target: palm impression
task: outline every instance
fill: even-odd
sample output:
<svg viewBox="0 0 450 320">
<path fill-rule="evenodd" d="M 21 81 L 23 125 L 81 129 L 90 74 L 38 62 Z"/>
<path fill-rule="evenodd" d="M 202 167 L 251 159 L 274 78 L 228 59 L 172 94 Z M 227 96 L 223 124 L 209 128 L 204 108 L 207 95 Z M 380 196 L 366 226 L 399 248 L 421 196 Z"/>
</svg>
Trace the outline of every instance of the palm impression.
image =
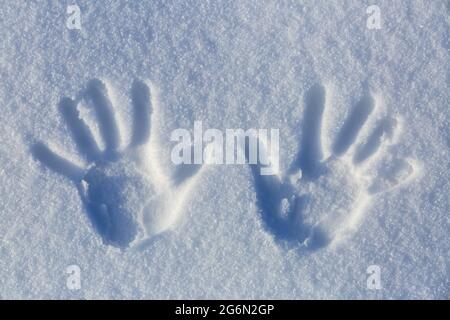
<svg viewBox="0 0 450 320">
<path fill-rule="evenodd" d="M 189 171 L 179 169 L 171 176 L 167 176 L 159 158 L 159 145 L 155 135 L 154 120 L 159 104 L 155 88 L 150 84 L 135 80 L 131 90 L 131 99 L 133 110 L 133 124 L 130 144 L 124 148 L 119 147 L 122 137 L 119 131 L 116 119 L 117 115 L 109 98 L 107 86 L 101 80 L 93 79 L 77 100 L 62 98 L 59 108 L 76 144 L 78 150 L 85 160 L 85 166 L 81 167 L 53 152 L 46 144 L 39 142 L 32 147 L 33 156 L 47 167 L 71 180 L 75 184 L 92 224 L 105 243 L 118 247 L 127 247 L 156 235 L 168 229 L 178 220 L 185 199 L 200 173 L 199 166 L 191 167 Z M 94 113 L 98 124 L 98 131 L 104 146 L 100 148 L 100 143 L 89 126 L 80 116 L 78 106 L 81 101 L 85 102 Z"/>
<path fill-rule="evenodd" d="M 388 116 L 374 121 L 367 121 L 375 115 L 376 104 L 374 98 L 369 95 L 362 98 L 350 111 L 342 127 L 330 144 L 329 155 L 324 156 L 324 130 L 322 124 L 324 118 L 326 93 L 324 87 L 317 85 L 308 91 L 305 98 L 305 108 L 299 152 L 287 173 L 283 175 L 267 176 L 259 175 L 262 164 L 250 165 L 255 184 L 258 207 L 267 228 L 277 239 L 296 242 L 309 249 L 316 249 L 324 247 L 341 240 L 356 227 L 367 210 L 372 199 L 412 178 L 417 171 L 417 166 L 413 160 L 393 157 L 388 151 L 396 140 L 399 127 L 399 120 Z M 369 132 L 362 138 L 362 132 Z"/>
</svg>

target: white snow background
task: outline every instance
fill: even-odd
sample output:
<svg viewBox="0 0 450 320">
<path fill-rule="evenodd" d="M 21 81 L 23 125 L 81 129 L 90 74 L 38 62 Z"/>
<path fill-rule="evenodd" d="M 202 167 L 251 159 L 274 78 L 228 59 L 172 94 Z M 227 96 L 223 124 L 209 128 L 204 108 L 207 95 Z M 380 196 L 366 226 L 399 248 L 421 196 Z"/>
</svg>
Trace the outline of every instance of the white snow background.
<svg viewBox="0 0 450 320">
<path fill-rule="evenodd" d="M 349 1 L 252 0 L 224 1 L 2 1 L 0 8 L 0 297 L 5 298 L 207 298 L 215 299 L 302 298 L 414 298 L 436 299 L 449 298 L 449 154 L 450 150 L 449 107 L 449 1 L 439 1 Z M 108 84 L 125 143 L 129 139 L 130 91 L 135 79 L 149 81 L 159 89 L 161 120 L 158 127 L 164 163 L 170 163 L 170 132 L 177 128 L 192 129 L 195 120 L 202 120 L 206 128 L 280 128 L 281 168 L 285 171 L 297 153 L 305 107 L 305 94 L 315 83 L 324 86 L 327 92 L 327 114 L 332 118 L 328 130 L 331 136 L 341 127 L 351 106 L 369 90 L 382 100 L 382 112 L 402 120 L 402 129 L 392 150 L 396 156 L 415 160 L 420 166 L 420 175 L 374 199 L 354 233 L 339 245 L 305 253 L 294 246 L 282 246 L 267 229 L 257 206 L 254 182 L 249 167 L 244 165 L 208 166 L 183 205 L 181 219 L 174 227 L 158 236 L 144 247 L 121 249 L 105 244 L 93 228 L 72 182 L 33 159 L 30 149 L 35 141 L 41 141 L 76 163 L 83 161 L 57 108 L 61 97 L 75 97 L 93 78 Z M 70 30 L 66 27 L 67 5 L 76 4 L 81 8 L 82 30 Z M 81 268 L 81 290 L 68 290 L 66 267 L 76 264 Z M 382 289 L 368 290 L 366 269 L 371 265 L 380 265 Z M 381 29 L 368 29 L 366 7 L 379 5 L 382 21 Z M 340 197 L 324 193 L 321 197 Z"/>
</svg>

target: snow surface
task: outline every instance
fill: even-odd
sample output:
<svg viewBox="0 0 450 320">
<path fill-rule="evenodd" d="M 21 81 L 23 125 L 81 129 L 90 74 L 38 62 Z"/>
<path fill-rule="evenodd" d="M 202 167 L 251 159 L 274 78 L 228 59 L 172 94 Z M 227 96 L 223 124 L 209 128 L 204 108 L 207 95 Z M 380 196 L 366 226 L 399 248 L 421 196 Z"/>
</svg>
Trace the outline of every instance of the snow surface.
<svg viewBox="0 0 450 320">
<path fill-rule="evenodd" d="M 0 76 L 3 81 L 0 90 L 0 222 L 0 297 L 5 298 L 366 298 L 414 298 L 437 299 L 449 298 L 449 154 L 450 150 L 449 107 L 449 1 L 268 1 L 52 1 L 0 1 Z M 280 128 L 281 172 L 288 173 L 292 162 L 303 170 L 285 179 L 258 177 L 252 167 L 244 165 L 220 165 L 204 167 L 176 180 L 172 176 L 170 132 L 177 128 L 192 129 L 195 120 L 201 120 L 206 128 Z M 143 118 L 133 116 L 132 108 L 151 99 L 152 114 L 151 125 L 152 152 L 138 157 L 153 168 L 151 183 L 126 161 L 105 171 L 115 177 L 122 172 L 128 177 L 103 189 L 105 181 L 90 175 L 92 183 L 85 189 L 71 181 L 83 177 L 60 162 L 52 162 L 53 152 L 81 167 L 87 165 L 73 137 L 83 134 L 69 112 L 61 115 L 63 97 L 73 98 L 96 139 L 107 136 L 99 146 L 109 152 L 118 149 L 127 157 L 134 155 L 124 147 L 145 137 L 145 128 L 133 135 L 132 123 L 150 124 Z M 89 209 L 89 205 L 104 198 L 124 212 L 149 204 L 142 191 L 159 195 L 153 207 L 166 218 L 150 216 L 144 224 L 146 240 L 134 246 L 139 227 L 134 217 L 109 228 L 102 209 Z M 288 225 L 270 215 L 280 206 L 281 214 L 291 211 L 291 200 L 277 193 L 282 183 L 292 195 L 308 193 L 313 200 L 306 205 L 304 222 Z M 66 7 L 75 3 L 81 8 L 82 30 L 68 30 Z M 378 4 L 383 22 L 380 30 L 366 28 L 367 6 Z M 373 264 L 381 267 L 381 290 L 368 290 L 366 269 Z M 66 267 L 77 264 L 81 270 L 81 290 L 68 290 Z M 108 113 L 100 110 L 101 122 L 97 124 L 85 95 L 91 95 L 99 107 L 111 108 L 118 125 L 114 129 Z M 371 159 L 361 171 L 346 154 L 353 151 Z M 318 180 L 311 179 L 319 170 L 312 165 L 319 159 L 327 168 Z M 311 236 L 311 225 L 316 225 L 326 236 Z M 358 139 L 369 141 L 365 149 L 353 141 Z M 108 197 L 108 192 L 121 194 L 123 198 Z M 129 181 L 140 190 L 127 189 Z M 327 219 L 328 211 L 338 212 Z"/>
</svg>

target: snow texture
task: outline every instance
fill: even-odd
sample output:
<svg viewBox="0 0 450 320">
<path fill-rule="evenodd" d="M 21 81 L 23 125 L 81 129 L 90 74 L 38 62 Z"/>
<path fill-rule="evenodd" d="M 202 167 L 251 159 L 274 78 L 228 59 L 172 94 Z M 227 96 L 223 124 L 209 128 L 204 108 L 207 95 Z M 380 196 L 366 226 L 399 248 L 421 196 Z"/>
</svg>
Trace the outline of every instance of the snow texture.
<svg viewBox="0 0 450 320">
<path fill-rule="evenodd" d="M 174 1 L 54 1 L 0 2 L 0 76 L 3 81 L 0 90 L 0 298 L 80 298 L 299 299 L 328 298 L 351 299 L 449 299 L 450 200 L 449 21 L 449 1 L 320 1 L 314 0 Z M 202 121 L 204 128 L 280 129 L 280 174 L 271 176 L 260 175 L 261 165 L 174 165 L 170 160 L 172 131 L 181 127 L 192 131 L 195 121 Z M 68 29 L 68 5 L 80 7 L 81 29 Z M 378 5 L 381 21 L 380 29 L 367 28 L 368 6 Z M 380 266 L 381 289 L 373 290 L 367 283 L 369 266 Z M 67 285 L 71 264 L 80 267 L 81 287 L 77 291 Z"/>
</svg>

